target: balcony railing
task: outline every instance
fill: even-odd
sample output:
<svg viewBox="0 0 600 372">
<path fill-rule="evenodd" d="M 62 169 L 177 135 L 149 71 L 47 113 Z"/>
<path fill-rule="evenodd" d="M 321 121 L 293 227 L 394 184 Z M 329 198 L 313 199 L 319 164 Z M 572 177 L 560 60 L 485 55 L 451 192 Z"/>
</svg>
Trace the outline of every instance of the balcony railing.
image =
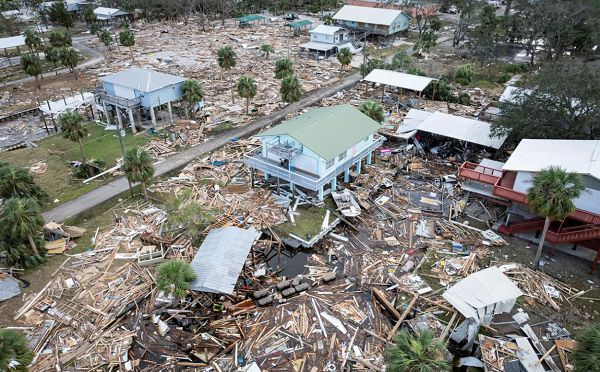
<svg viewBox="0 0 600 372">
<path fill-rule="evenodd" d="M 380 147 L 385 138 L 376 134 L 373 142 L 359 152 L 342 163 L 333 168 L 321 177 L 314 177 L 296 170 L 287 169 L 262 157 L 262 146 L 254 150 L 244 154 L 244 163 L 251 167 L 262 171 L 270 175 L 295 184 L 302 187 L 315 191 L 329 182 L 336 176 L 348 168 L 379 147 Z"/>
<path fill-rule="evenodd" d="M 459 175 L 465 178 L 481 182 L 494 185 L 492 193 L 493 195 L 523 204 L 528 204 L 526 194 L 501 185 L 505 172 L 501 170 L 482 166 L 478 164 L 466 162 L 461 165 Z M 600 225 L 600 215 L 580 209 L 577 209 L 567 217 L 590 224 L 596 224 Z M 502 175 L 498 177 L 498 173 Z"/>
<path fill-rule="evenodd" d="M 117 105 L 126 108 L 134 108 L 141 105 L 141 98 L 137 97 L 132 99 L 128 99 L 108 94 L 105 90 L 99 89 L 94 91 L 95 95 L 99 98 L 104 102 Z"/>
</svg>

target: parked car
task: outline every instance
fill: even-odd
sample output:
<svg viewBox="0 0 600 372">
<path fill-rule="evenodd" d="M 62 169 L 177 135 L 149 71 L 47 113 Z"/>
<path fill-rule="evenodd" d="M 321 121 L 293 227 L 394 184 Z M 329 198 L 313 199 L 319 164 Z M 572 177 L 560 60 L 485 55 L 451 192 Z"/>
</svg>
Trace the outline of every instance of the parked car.
<svg viewBox="0 0 600 372">
<path fill-rule="evenodd" d="M 292 21 L 300 18 L 297 16 L 299 15 L 291 13 L 287 13 L 283 18 L 286 20 Z"/>
<path fill-rule="evenodd" d="M 451 6 L 449 7 L 447 12 L 450 14 L 457 14 L 458 12 L 457 7 L 455 6 Z"/>
<path fill-rule="evenodd" d="M 500 1 L 494 0 L 489 0 L 488 3 L 490 5 L 494 6 L 496 8 L 500 8 L 501 4 L 500 6 Z"/>
</svg>

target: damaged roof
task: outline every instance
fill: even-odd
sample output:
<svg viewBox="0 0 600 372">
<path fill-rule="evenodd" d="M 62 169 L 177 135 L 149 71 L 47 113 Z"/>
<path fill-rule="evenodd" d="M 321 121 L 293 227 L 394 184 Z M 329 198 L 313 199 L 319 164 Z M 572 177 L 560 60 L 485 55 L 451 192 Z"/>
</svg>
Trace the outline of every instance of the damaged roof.
<svg viewBox="0 0 600 372">
<path fill-rule="evenodd" d="M 162 73 L 147 69 L 133 68 L 99 78 L 100 81 L 111 84 L 138 90 L 142 92 L 149 92 L 157 90 L 173 84 L 177 84 L 186 80 L 187 79 L 176 76 Z"/>
<path fill-rule="evenodd" d="M 380 129 L 381 125 L 349 104 L 316 108 L 266 131 L 258 136 L 263 137 L 288 135 L 327 161 L 330 161 Z"/>
<path fill-rule="evenodd" d="M 485 308 L 489 306 L 495 305 L 493 313 L 496 314 L 508 311 L 513 307 L 517 298 L 523 294 L 515 284 L 496 267 L 491 267 L 472 274 L 458 282 L 444 293 L 443 297 L 465 317 L 482 323 L 484 314 L 488 314 L 492 311 Z"/>
<path fill-rule="evenodd" d="M 190 289 L 196 291 L 215 293 L 233 294 L 235 285 L 242 270 L 247 257 L 254 242 L 260 235 L 255 229 L 251 228 L 247 230 L 235 227 L 225 227 L 227 228 L 211 229 L 195 256 L 190 265 L 197 276 L 195 280 L 191 282 Z"/>
</svg>

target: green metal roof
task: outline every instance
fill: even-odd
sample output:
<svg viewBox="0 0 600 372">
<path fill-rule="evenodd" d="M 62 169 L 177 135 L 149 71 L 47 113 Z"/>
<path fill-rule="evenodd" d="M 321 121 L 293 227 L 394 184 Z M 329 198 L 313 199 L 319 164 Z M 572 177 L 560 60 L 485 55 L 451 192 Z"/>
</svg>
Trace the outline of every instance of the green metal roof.
<svg viewBox="0 0 600 372">
<path fill-rule="evenodd" d="M 312 24 L 312 22 L 308 20 L 302 20 L 298 21 L 286 24 L 285 26 L 296 28 L 297 28 L 310 25 Z"/>
<path fill-rule="evenodd" d="M 234 20 L 241 22 L 246 22 L 253 21 L 261 19 L 262 19 L 266 18 L 260 15 L 248 15 L 248 16 L 237 18 Z"/>
<path fill-rule="evenodd" d="M 313 109 L 297 117 L 259 134 L 260 137 L 288 135 L 327 161 L 331 160 L 380 129 L 381 125 L 349 104 Z"/>
</svg>

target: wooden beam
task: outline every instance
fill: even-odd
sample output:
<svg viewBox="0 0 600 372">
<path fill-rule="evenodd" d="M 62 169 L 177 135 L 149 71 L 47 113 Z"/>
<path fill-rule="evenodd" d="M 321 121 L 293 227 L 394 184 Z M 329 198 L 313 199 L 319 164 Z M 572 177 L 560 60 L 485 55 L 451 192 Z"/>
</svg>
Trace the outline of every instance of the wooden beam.
<svg viewBox="0 0 600 372">
<path fill-rule="evenodd" d="M 403 313 L 393 328 L 388 336 L 388 340 L 393 340 L 395 334 L 401 324 L 409 313 L 415 303 L 419 297 L 418 295 L 415 295 L 412 299 Z"/>
</svg>

